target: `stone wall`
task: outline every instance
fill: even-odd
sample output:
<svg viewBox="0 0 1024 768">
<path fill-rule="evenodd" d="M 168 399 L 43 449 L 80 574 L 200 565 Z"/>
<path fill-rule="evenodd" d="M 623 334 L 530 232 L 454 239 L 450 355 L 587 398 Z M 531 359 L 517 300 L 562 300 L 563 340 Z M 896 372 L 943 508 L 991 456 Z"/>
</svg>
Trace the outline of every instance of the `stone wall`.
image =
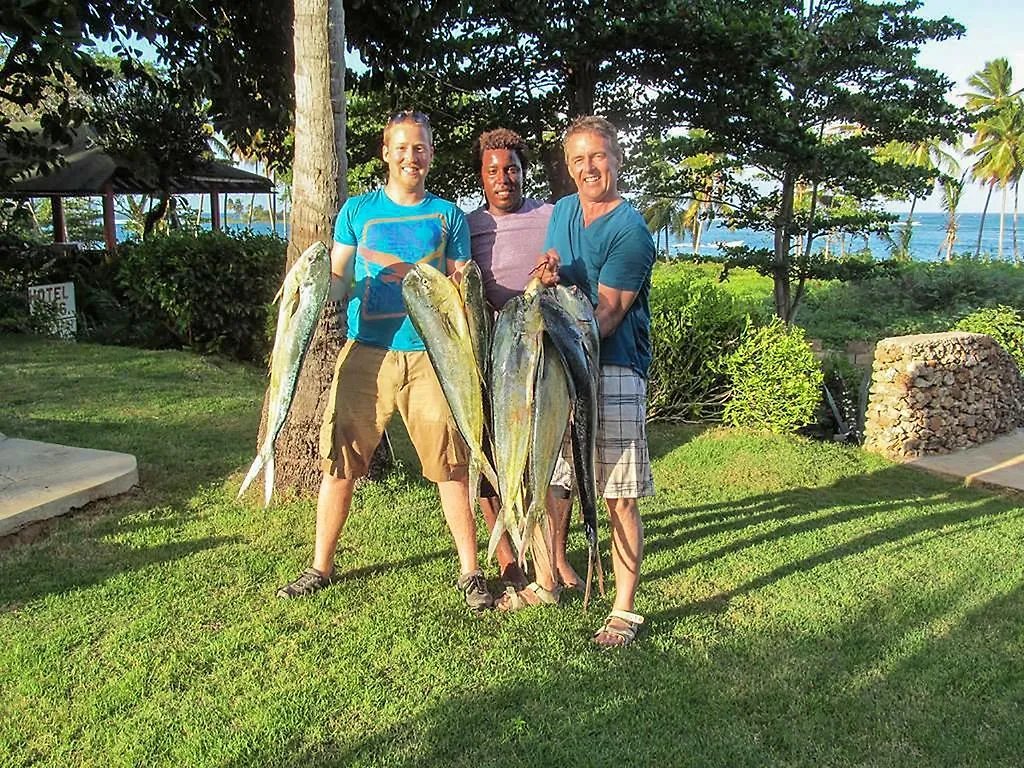
<svg viewBox="0 0 1024 768">
<path fill-rule="evenodd" d="M 1024 383 L 1013 359 L 988 335 L 960 332 L 950 332 L 886 338 L 876 345 L 872 369 L 872 380 L 865 424 L 865 448 L 899 460 L 935 453 L 945 453 L 985 442 L 1024 423 Z"/>
</svg>

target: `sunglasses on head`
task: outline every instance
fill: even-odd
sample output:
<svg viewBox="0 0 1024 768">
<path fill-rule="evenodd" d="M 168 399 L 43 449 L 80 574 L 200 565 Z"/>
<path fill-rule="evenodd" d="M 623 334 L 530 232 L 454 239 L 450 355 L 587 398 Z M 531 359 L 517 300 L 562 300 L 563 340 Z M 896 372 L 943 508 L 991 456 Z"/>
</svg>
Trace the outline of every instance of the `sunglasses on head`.
<svg viewBox="0 0 1024 768">
<path fill-rule="evenodd" d="M 411 110 L 402 110 L 394 113 L 388 123 L 393 124 L 405 122 L 413 122 L 417 124 L 430 125 L 429 117 L 423 112 Z"/>
</svg>

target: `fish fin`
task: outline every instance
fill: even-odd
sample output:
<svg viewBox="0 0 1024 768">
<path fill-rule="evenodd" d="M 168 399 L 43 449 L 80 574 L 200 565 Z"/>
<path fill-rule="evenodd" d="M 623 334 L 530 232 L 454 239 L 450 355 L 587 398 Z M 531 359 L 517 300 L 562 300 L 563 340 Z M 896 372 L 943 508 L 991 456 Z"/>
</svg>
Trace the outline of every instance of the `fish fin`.
<svg viewBox="0 0 1024 768">
<path fill-rule="evenodd" d="M 273 451 L 271 451 L 266 463 L 265 470 L 264 506 L 264 510 L 269 507 L 274 488 L 275 466 Z"/>
<path fill-rule="evenodd" d="M 479 504 L 480 480 L 480 461 L 478 455 L 474 454 L 470 456 L 469 469 L 469 489 L 471 513 L 475 514 Z"/>
<path fill-rule="evenodd" d="M 491 463 L 487 458 L 485 454 L 480 456 L 479 469 L 491 484 L 492 488 L 496 490 L 500 487 L 496 471 Z"/>
<path fill-rule="evenodd" d="M 243 481 L 236 498 L 241 498 L 247 490 L 262 468 L 264 464 L 264 458 L 262 450 L 255 458 L 246 476 Z"/>
<path fill-rule="evenodd" d="M 496 551 L 502 536 L 505 532 L 505 522 L 501 514 L 496 517 L 496 521 L 490 536 L 487 553 L 487 561 L 494 560 Z"/>
</svg>

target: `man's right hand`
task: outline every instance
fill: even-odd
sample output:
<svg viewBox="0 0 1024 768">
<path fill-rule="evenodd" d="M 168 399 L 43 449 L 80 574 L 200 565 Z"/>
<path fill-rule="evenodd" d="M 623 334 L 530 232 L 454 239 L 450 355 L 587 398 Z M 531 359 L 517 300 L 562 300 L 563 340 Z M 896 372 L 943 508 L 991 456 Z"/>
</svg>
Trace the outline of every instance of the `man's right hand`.
<svg viewBox="0 0 1024 768">
<path fill-rule="evenodd" d="M 538 278 L 545 287 L 551 287 L 559 283 L 558 271 L 560 263 L 560 259 L 557 252 L 553 249 L 550 249 L 539 257 L 534 268 L 531 273 Z"/>
</svg>

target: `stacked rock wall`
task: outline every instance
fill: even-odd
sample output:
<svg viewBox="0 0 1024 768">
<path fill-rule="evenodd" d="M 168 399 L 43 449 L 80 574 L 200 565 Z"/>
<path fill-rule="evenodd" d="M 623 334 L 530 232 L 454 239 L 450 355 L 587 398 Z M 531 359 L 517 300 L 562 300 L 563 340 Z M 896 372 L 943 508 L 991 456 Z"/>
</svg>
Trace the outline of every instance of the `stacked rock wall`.
<svg viewBox="0 0 1024 768">
<path fill-rule="evenodd" d="M 886 338 L 877 344 L 872 367 L 872 381 L 865 425 L 865 448 L 898 460 L 934 453 L 944 453 L 982 443 L 1002 433 L 1011 431 L 1024 422 L 1024 382 L 1013 358 L 988 335 L 960 332 Z"/>
</svg>

